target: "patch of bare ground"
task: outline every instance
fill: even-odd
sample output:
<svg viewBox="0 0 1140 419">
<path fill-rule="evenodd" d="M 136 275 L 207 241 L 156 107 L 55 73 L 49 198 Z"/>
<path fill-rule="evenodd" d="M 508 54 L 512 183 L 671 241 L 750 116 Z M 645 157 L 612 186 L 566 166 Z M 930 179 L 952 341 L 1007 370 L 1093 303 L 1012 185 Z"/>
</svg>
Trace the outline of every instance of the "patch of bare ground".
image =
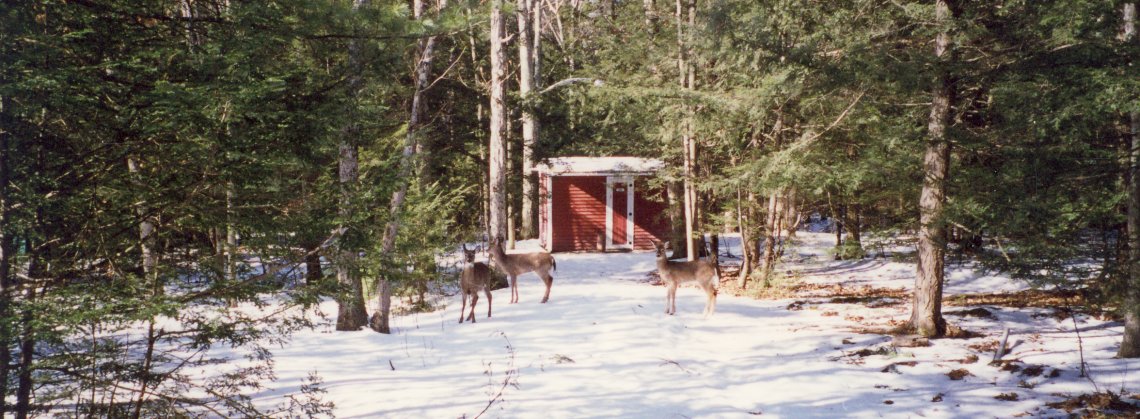
<svg viewBox="0 0 1140 419">
<path fill-rule="evenodd" d="M 775 280 L 771 281 L 771 285 L 767 286 L 754 280 L 750 280 L 745 288 L 741 288 L 738 281 L 739 277 L 740 269 L 721 265 L 720 270 L 720 277 L 719 292 L 728 295 L 748 297 L 758 300 L 770 300 L 792 298 L 796 297 L 800 295 L 797 291 L 794 285 L 789 285 L 787 280 Z"/>
<path fill-rule="evenodd" d="M 1110 392 L 1101 392 L 1099 393 L 1084 394 L 1073 396 L 1058 396 L 1066 398 L 1062 401 L 1045 404 L 1049 407 L 1056 409 L 1064 410 L 1068 413 L 1084 417 L 1135 417 L 1140 414 L 1140 408 L 1133 404 L 1124 400 L 1117 394 Z"/>
<path fill-rule="evenodd" d="M 1013 391 L 1008 393 L 1002 393 L 994 397 L 995 399 L 1005 401 L 1015 401 L 1019 400 L 1019 395 Z"/>
<path fill-rule="evenodd" d="M 947 376 L 952 380 L 961 380 L 968 376 L 972 376 L 974 375 L 965 369 L 956 369 L 947 373 Z"/>
</svg>

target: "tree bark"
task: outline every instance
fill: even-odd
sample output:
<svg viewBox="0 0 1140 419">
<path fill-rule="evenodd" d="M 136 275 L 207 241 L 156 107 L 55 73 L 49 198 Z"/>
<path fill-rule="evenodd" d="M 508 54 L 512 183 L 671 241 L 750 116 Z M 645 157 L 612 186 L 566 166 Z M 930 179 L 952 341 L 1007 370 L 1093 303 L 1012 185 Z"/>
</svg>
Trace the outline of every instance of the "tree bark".
<svg viewBox="0 0 1140 419">
<path fill-rule="evenodd" d="M 15 415 L 17 419 L 27 419 L 31 410 L 31 401 L 34 382 L 32 377 L 36 336 L 32 310 L 28 307 L 20 317 L 22 333 L 20 340 L 20 359 L 17 380 Z M 29 304 L 35 301 L 36 295 L 34 288 L 29 287 L 26 293 L 26 300 Z M 38 269 L 29 268 L 29 276 L 35 277 L 39 275 Z"/>
<path fill-rule="evenodd" d="M 1130 122 L 1130 141 L 1128 179 L 1127 241 L 1128 240 L 1127 286 L 1124 306 L 1125 320 L 1124 336 L 1118 354 L 1122 358 L 1140 358 L 1140 112 L 1131 112 L 1129 116 Z M 1138 38 L 1135 33 L 1136 3 L 1126 3 L 1123 8 L 1123 39 L 1124 43 L 1135 42 Z"/>
<path fill-rule="evenodd" d="M 11 223 L 9 188 L 11 168 L 10 151 L 12 128 L 6 124 L 0 124 L 0 319 L 11 319 L 11 295 L 14 283 L 11 274 L 12 259 L 14 255 L 14 241 Z M 12 331 L 7 321 L 0 321 L 0 417 L 5 417 L 7 410 L 8 379 L 10 374 Z M 11 111 L 10 98 L 3 95 L 0 99 L 0 123 L 8 120 L 6 114 Z"/>
<path fill-rule="evenodd" d="M 944 68 L 939 68 L 934 83 L 923 169 L 924 179 L 919 205 L 920 217 L 918 244 L 918 260 L 911 318 L 910 322 L 917 334 L 927 337 L 942 336 L 945 332 L 945 321 L 941 313 L 942 294 L 944 281 L 944 268 L 946 230 L 941 221 L 946 195 L 946 184 L 948 180 L 950 159 L 950 144 L 946 131 L 950 123 L 950 114 L 954 93 L 951 77 Z M 935 57 L 943 63 L 950 58 L 951 39 L 948 30 L 943 28 L 937 36 L 935 44 Z M 947 25 L 951 23 L 952 17 L 948 0 L 936 0 L 935 8 L 937 25 Z"/>
<path fill-rule="evenodd" d="M 643 0 L 643 7 L 645 24 L 651 34 L 655 34 L 657 31 L 656 25 L 657 17 L 655 4 L 655 0 Z"/>
<path fill-rule="evenodd" d="M 765 225 L 765 233 L 763 259 L 764 263 L 761 279 L 764 287 L 770 286 L 770 276 L 775 264 L 776 256 L 776 243 L 778 239 L 778 235 L 777 230 L 780 217 L 779 212 L 779 191 L 772 191 L 769 196 L 768 210 Z"/>
<path fill-rule="evenodd" d="M 686 238 L 685 233 L 685 217 L 684 200 L 683 196 L 684 192 L 682 183 L 676 182 L 669 182 L 668 187 L 668 200 L 669 216 L 672 229 L 672 233 L 670 239 L 670 247 L 672 251 L 672 258 L 676 258 L 682 254 L 688 255 L 689 242 Z"/>
<path fill-rule="evenodd" d="M 305 283 L 308 285 L 315 285 L 322 279 L 324 275 L 319 252 L 315 252 L 316 247 L 309 248 L 309 252 L 305 256 L 306 271 L 305 276 Z"/>
<path fill-rule="evenodd" d="M 414 88 L 405 142 L 401 155 L 399 170 L 396 178 L 398 186 L 390 199 L 389 212 L 389 220 L 383 233 L 380 258 L 385 259 L 390 256 L 395 247 L 395 242 L 399 232 L 401 210 L 406 198 L 412 172 L 420 143 L 417 137 L 421 123 L 423 93 L 427 89 L 433 60 L 436 37 L 430 36 L 420 40 L 418 59 L 415 67 Z M 389 279 L 382 275 L 377 278 L 373 288 L 378 293 L 378 300 L 372 316 L 369 320 L 369 327 L 379 333 L 390 334 L 391 283 Z M 416 0 L 413 5 L 413 17 L 417 20 L 421 20 L 425 7 L 423 0 Z M 446 6 L 446 0 L 440 0 L 439 5 L 440 10 Z"/>
<path fill-rule="evenodd" d="M 136 213 L 140 219 L 139 224 L 139 244 L 141 256 L 141 270 L 148 279 L 155 274 L 155 270 L 157 263 L 154 249 L 155 243 L 154 236 L 156 223 L 152 215 L 148 214 L 148 210 L 142 206 L 136 207 Z M 133 158 L 128 158 L 128 170 L 136 180 L 142 176 L 138 162 Z"/>
<path fill-rule="evenodd" d="M 489 164 L 490 213 L 489 236 L 506 238 L 507 219 L 506 198 L 506 170 L 507 146 L 504 135 L 506 108 L 504 89 L 506 60 L 503 45 L 504 35 L 503 0 L 492 0 L 491 5 L 490 30 L 490 60 L 491 66 L 490 89 Z"/>
<path fill-rule="evenodd" d="M 536 87 L 537 52 L 540 41 L 540 16 L 541 8 L 536 0 L 518 0 L 516 13 L 519 32 L 518 46 L 519 58 L 519 93 L 524 102 L 521 112 L 522 134 L 522 176 L 523 182 L 522 195 L 521 228 L 520 235 L 525 239 L 536 238 L 537 202 L 537 176 L 530 171 L 534 165 L 534 150 L 538 133 L 538 122 L 535 111 L 534 94 Z"/>
<path fill-rule="evenodd" d="M 783 223 L 786 227 L 788 233 L 787 235 L 788 239 L 796 237 L 796 233 L 800 224 L 801 216 L 798 209 L 798 189 L 795 187 L 790 187 L 787 191 L 784 197 L 785 201 L 784 219 Z"/>
<path fill-rule="evenodd" d="M 740 270 L 738 273 L 738 287 L 742 289 L 746 289 L 749 275 L 751 274 L 750 258 L 752 258 L 754 252 L 749 248 L 751 241 L 751 235 L 750 231 L 751 221 L 750 217 L 746 212 L 746 206 L 743 201 L 743 197 L 739 187 L 737 190 L 737 203 L 736 208 L 740 234 L 741 238 L 741 258 L 742 258 Z"/>
<path fill-rule="evenodd" d="M 358 331 L 368 323 L 362 280 L 359 272 L 357 251 L 341 246 L 336 259 L 337 279 L 343 290 L 338 296 L 338 313 L 336 331 Z M 359 124 L 352 120 L 342 129 L 339 147 L 338 174 L 340 197 L 338 212 L 342 228 L 352 220 L 354 214 L 353 199 L 357 186 L 358 176 L 358 142 L 361 135 Z M 360 41 L 355 39 L 349 43 L 349 58 L 350 74 L 348 82 L 348 95 L 352 100 L 358 97 L 363 87 L 363 64 Z M 353 10 L 357 11 L 368 3 L 368 0 L 353 0 Z M 353 103 L 353 113 L 357 105 Z"/>
<path fill-rule="evenodd" d="M 694 184 L 696 173 L 695 163 L 696 157 L 696 142 L 692 134 L 690 116 L 686 115 L 682 136 L 684 181 L 685 240 L 688 261 L 697 260 L 698 250 L 694 244 L 695 233 L 700 228 L 697 224 L 697 202 L 696 189 Z M 679 84 L 682 89 L 693 89 L 695 76 L 689 57 L 688 44 L 684 28 L 686 12 L 685 2 L 681 0 L 676 0 L 676 20 L 677 32 Z M 688 2 L 688 24 L 691 31 L 695 22 L 695 2 Z"/>
</svg>

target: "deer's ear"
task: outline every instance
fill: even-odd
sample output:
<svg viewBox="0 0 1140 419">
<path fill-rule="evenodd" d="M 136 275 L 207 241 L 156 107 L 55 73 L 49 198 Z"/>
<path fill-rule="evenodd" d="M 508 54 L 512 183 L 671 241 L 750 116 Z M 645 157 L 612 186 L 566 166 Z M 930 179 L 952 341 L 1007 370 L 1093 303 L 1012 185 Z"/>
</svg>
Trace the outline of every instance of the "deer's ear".
<svg viewBox="0 0 1140 419">
<path fill-rule="evenodd" d="M 465 243 L 463 243 L 462 246 L 463 251 L 465 252 L 469 251 L 468 248 L 467 248 Z"/>
</svg>

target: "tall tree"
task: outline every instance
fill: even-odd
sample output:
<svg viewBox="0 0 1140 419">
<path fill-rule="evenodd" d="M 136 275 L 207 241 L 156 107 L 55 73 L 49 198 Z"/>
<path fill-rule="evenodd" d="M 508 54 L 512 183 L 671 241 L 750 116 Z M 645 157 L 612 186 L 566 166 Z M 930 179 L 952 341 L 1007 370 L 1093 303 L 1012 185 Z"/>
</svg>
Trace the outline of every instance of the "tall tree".
<svg viewBox="0 0 1140 419">
<path fill-rule="evenodd" d="M 13 281 L 12 280 L 12 260 L 14 256 L 14 241 L 12 235 L 10 210 L 11 202 L 9 192 L 11 163 L 10 158 L 11 152 L 10 148 L 12 129 L 7 113 L 11 108 L 9 96 L 0 92 L 0 418 L 7 413 L 8 376 L 11 363 L 11 349 L 10 344 L 12 336 L 10 325 Z"/>
<path fill-rule="evenodd" d="M 353 38 L 348 47 L 349 72 L 347 87 L 347 92 L 353 112 L 340 134 L 338 166 L 338 176 L 340 195 L 338 214 L 341 224 L 342 246 L 336 258 L 336 269 L 338 282 L 343 289 L 338 298 L 338 312 L 336 330 L 353 331 L 359 330 L 366 325 L 369 319 L 366 311 L 362 278 L 360 272 L 358 251 L 347 244 L 348 229 L 352 229 L 352 221 L 356 215 L 354 199 L 358 189 L 359 153 L 359 144 L 361 133 L 360 121 L 355 119 L 363 116 L 354 110 L 360 106 L 354 100 L 363 94 L 364 83 L 363 72 L 362 40 Z M 360 13 L 360 9 L 368 4 L 369 0 L 353 0 L 352 10 L 356 13 Z"/>
<path fill-rule="evenodd" d="M 506 59 L 504 45 L 505 41 L 504 34 L 503 0 L 491 0 L 490 32 L 489 33 L 491 74 L 490 79 L 490 95 L 489 148 L 488 162 L 489 180 L 489 234 L 494 237 L 507 237 L 507 185 L 506 181 L 507 169 L 507 146 L 505 132 L 507 113 L 505 95 Z"/>
<path fill-rule="evenodd" d="M 522 135 L 522 171 L 521 176 L 523 180 L 521 212 L 521 236 L 525 239 L 533 238 L 536 234 L 537 206 L 537 177 L 531 170 L 535 164 L 534 151 L 539 131 L 539 123 L 536 113 L 537 109 L 536 90 L 539 86 L 541 54 L 541 28 L 542 4 L 537 0 L 517 0 L 516 19 L 518 23 L 519 81 L 519 92 L 523 105 L 521 111 Z"/>
<path fill-rule="evenodd" d="M 426 36 L 418 44 L 417 58 L 414 73 L 414 87 L 407 125 L 407 132 L 400 158 L 399 170 L 396 176 L 397 187 L 389 201 L 389 220 L 383 234 L 380 258 L 385 259 L 389 257 L 395 248 L 396 239 L 400 228 L 400 214 L 406 198 L 412 174 L 413 161 L 416 157 L 417 150 L 421 150 L 420 142 L 417 137 L 421 129 L 425 92 L 429 84 L 436 40 L 436 36 Z M 376 332 L 388 334 L 390 330 L 390 315 L 392 292 L 390 279 L 382 275 L 377 278 L 375 289 L 378 294 L 378 304 L 368 325 Z M 413 6 L 413 18 L 422 21 L 425 8 L 424 0 L 415 0 Z M 447 4 L 447 0 L 439 0 L 437 10 L 442 10 Z"/>
<path fill-rule="evenodd" d="M 923 161 L 923 186 L 919 201 L 920 217 L 918 244 L 918 259 L 912 311 L 910 322 L 918 334 L 925 336 L 940 336 L 945 333 L 946 325 L 941 313 L 942 294 L 944 281 L 944 265 L 946 238 L 943 216 L 951 152 L 947 131 L 951 122 L 951 110 L 955 94 L 955 87 L 949 71 L 949 66 L 953 56 L 950 30 L 955 21 L 950 0 L 935 0 L 934 23 L 939 29 L 934 43 L 935 69 L 932 91 L 932 102 L 927 127 L 928 131 Z"/>
<path fill-rule="evenodd" d="M 1126 141 L 1129 145 L 1129 164 L 1127 172 L 1128 183 L 1127 198 L 1127 220 L 1126 224 L 1128 247 L 1127 267 L 1123 273 L 1126 277 L 1127 284 L 1124 305 L 1125 323 L 1123 340 L 1118 355 L 1123 358 L 1140 358 L 1140 111 L 1132 110 L 1128 115 L 1130 141 Z M 1136 3 L 1125 3 L 1122 10 L 1123 30 L 1122 41 L 1126 44 L 1138 41 L 1135 25 L 1136 15 Z M 1129 66 L 1135 64 L 1130 61 Z"/>
</svg>

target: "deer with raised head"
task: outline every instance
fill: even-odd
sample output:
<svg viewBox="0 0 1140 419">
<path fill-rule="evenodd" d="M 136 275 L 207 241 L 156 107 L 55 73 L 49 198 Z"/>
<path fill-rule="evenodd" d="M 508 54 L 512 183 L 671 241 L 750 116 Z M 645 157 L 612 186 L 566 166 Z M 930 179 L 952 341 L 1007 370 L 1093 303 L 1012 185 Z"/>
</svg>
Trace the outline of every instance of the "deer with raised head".
<svg viewBox="0 0 1140 419">
<path fill-rule="evenodd" d="M 492 273 L 490 267 L 482 262 L 475 262 L 476 249 L 468 250 L 464 243 L 463 248 L 465 259 L 465 264 L 460 277 L 460 288 L 463 305 L 460 312 L 459 323 L 463 323 L 466 310 L 466 304 L 469 298 L 471 306 L 470 313 L 467 319 L 475 323 L 475 309 L 478 298 L 478 292 L 482 291 L 487 298 L 488 312 L 487 317 L 490 318 L 492 313 L 492 296 L 490 290 L 490 283 L 492 279 Z"/>
<path fill-rule="evenodd" d="M 675 314 L 676 308 L 675 299 L 678 286 L 688 282 L 694 282 L 708 295 L 704 312 L 705 317 L 712 315 L 715 310 L 719 279 L 719 272 L 715 255 L 707 261 L 703 260 L 691 261 L 671 261 L 667 258 L 665 246 L 657 242 L 653 242 L 656 249 L 658 274 L 667 287 L 665 313 L 671 315 Z"/>
<path fill-rule="evenodd" d="M 518 303 L 517 277 L 528 272 L 533 272 L 542 279 L 546 287 L 545 294 L 540 303 L 544 303 L 548 301 L 553 279 L 550 272 L 556 269 L 556 261 L 550 253 L 542 252 L 515 254 L 506 254 L 503 247 L 503 240 L 500 236 L 491 240 L 491 254 L 496 266 L 510 278 L 511 298 L 510 303 Z"/>
</svg>

